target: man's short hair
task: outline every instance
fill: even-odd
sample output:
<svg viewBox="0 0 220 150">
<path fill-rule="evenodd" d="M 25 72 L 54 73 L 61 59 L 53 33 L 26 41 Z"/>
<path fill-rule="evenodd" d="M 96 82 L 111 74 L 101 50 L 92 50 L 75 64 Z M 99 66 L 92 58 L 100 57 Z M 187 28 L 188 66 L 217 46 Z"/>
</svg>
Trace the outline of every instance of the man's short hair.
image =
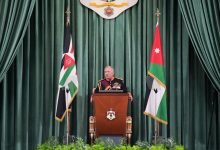
<svg viewBox="0 0 220 150">
<path fill-rule="evenodd" d="M 114 68 L 113 67 L 108 65 L 108 66 L 105 67 L 104 70 L 107 68 L 111 68 L 111 69 L 113 73 L 114 76 Z"/>
</svg>

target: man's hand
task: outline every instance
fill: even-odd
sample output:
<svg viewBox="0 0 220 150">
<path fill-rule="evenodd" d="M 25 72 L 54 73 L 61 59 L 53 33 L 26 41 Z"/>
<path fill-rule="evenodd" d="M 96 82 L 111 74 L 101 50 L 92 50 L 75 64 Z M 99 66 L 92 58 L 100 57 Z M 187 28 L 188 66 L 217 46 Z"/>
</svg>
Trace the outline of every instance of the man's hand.
<svg viewBox="0 0 220 150">
<path fill-rule="evenodd" d="M 92 103 L 93 99 L 93 94 L 95 93 L 95 89 L 97 88 L 93 88 L 92 90 L 92 94 L 90 98 L 90 102 Z"/>
<path fill-rule="evenodd" d="M 91 95 L 90 99 L 90 103 L 94 102 L 93 101 L 93 95 Z"/>
<path fill-rule="evenodd" d="M 130 102 L 131 101 L 133 101 L 133 97 L 131 93 L 129 91 L 128 93 Z"/>
</svg>

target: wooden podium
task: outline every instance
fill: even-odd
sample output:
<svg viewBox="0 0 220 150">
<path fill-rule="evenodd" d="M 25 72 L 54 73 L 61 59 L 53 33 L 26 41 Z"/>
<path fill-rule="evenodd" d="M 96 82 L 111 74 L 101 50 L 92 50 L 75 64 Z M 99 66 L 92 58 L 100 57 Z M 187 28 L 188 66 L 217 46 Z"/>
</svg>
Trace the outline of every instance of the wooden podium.
<svg viewBox="0 0 220 150">
<path fill-rule="evenodd" d="M 97 94 L 93 94 L 94 110 L 94 116 L 90 116 L 90 133 L 91 141 L 93 141 L 93 139 L 98 137 L 102 135 L 106 136 L 107 135 L 113 135 L 126 137 L 128 138 L 128 142 L 130 145 L 130 139 L 132 131 L 131 129 L 131 125 L 132 121 L 130 116 L 128 117 L 127 118 L 128 100 L 128 94 L 126 93 L 95 93 Z"/>
</svg>

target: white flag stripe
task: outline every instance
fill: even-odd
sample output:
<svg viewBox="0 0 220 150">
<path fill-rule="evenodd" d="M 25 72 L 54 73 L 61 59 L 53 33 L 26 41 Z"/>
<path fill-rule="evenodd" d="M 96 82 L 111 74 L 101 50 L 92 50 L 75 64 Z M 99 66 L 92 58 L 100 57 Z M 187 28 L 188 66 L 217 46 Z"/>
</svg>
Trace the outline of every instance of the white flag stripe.
<svg viewBox="0 0 220 150">
<path fill-rule="evenodd" d="M 76 75 L 75 76 L 74 75 L 72 79 L 73 83 L 77 86 L 75 87 L 78 87 L 78 79 Z"/>
<path fill-rule="evenodd" d="M 145 111 L 146 113 L 150 113 L 152 115 L 156 116 L 158 108 L 162 99 L 162 97 L 165 91 L 165 88 L 158 83 L 157 80 L 154 79 L 152 85 L 153 83 L 152 88 L 153 89 L 151 89 L 148 101 Z M 157 93 L 154 91 L 156 88 L 157 92 Z M 151 107 L 154 106 L 156 107 Z"/>
<path fill-rule="evenodd" d="M 67 100 L 67 105 L 69 108 L 70 103 L 71 105 L 72 99 L 70 92 L 65 92 Z M 68 87 L 65 88 L 68 89 Z"/>
</svg>

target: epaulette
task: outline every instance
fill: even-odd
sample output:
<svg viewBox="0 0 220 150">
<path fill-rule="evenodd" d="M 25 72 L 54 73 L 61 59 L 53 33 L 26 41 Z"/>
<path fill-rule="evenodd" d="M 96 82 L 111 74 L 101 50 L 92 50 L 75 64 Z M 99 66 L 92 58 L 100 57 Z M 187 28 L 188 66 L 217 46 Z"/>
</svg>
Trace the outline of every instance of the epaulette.
<svg viewBox="0 0 220 150">
<path fill-rule="evenodd" d="M 122 80 L 124 79 L 120 78 L 114 77 L 117 79 Z"/>
<path fill-rule="evenodd" d="M 101 89 L 101 82 L 105 79 L 102 79 L 98 81 L 98 88 L 100 92 Z"/>
</svg>

